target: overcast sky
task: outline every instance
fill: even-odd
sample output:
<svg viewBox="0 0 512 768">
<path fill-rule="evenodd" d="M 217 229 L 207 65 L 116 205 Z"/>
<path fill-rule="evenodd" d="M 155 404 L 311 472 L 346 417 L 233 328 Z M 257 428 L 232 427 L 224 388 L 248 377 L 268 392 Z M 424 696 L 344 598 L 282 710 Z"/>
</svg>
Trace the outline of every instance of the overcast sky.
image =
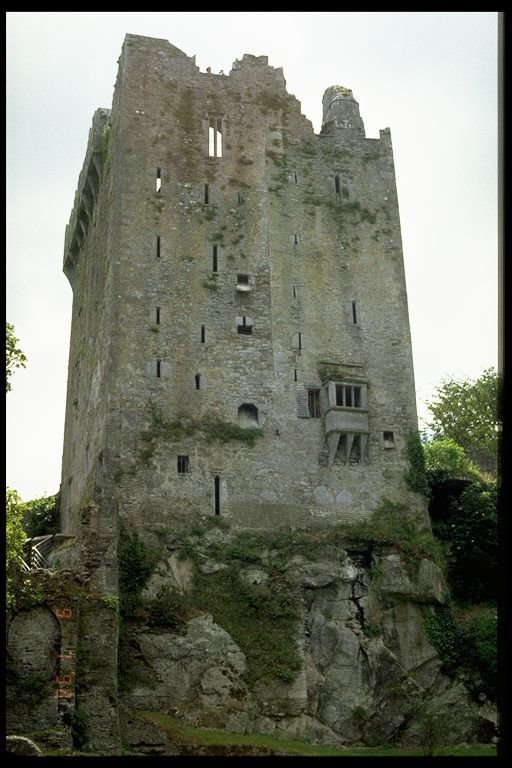
<svg viewBox="0 0 512 768">
<path fill-rule="evenodd" d="M 7 12 L 7 321 L 13 324 L 29 364 L 15 374 L 7 401 L 7 485 L 18 490 L 24 500 L 58 492 L 60 482 L 72 293 L 62 269 L 64 235 L 84 157 L 93 112 L 99 107 L 110 108 L 122 43 L 126 33 L 164 38 L 195 59 L 200 69 L 229 72 L 233 62 L 245 53 L 268 56 L 270 66 L 283 67 L 288 92 L 295 95 L 318 134 L 321 126 L 322 96 L 328 86 L 338 83 L 353 90 L 369 138 L 379 138 L 379 128 L 391 128 L 401 221 L 419 415 L 427 416 L 425 402 L 444 378 L 475 378 L 498 363 L 498 213 L 497 206 L 498 61 L 497 12 L 360 12 L 175 12 Z"/>
</svg>

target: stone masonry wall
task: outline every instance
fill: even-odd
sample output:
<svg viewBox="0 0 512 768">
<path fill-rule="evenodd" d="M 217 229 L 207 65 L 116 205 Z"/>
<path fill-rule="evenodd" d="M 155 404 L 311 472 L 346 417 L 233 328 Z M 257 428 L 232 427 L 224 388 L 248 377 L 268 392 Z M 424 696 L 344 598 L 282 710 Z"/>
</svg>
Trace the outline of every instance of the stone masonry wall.
<svg viewBox="0 0 512 768">
<path fill-rule="evenodd" d="M 163 40 L 126 36 L 111 115 L 109 186 L 117 216 L 103 247 L 93 242 L 89 261 L 109 264 L 108 361 L 102 389 L 108 401 L 105 418 L 103 484 L 118 501 L 120 513 L 135 525 L 164 525 L 215 512 L 215 477 L 218 483 L 217 511 L 242 527 L 333 521 L 367 516 L 384 496 L 422 508 L 421 502 L 404 485 L 406 435 L 417 427 L 405 283 L 391 142 L 387 128 L 378 139 L 366 139 L 361 128 L 344 130 L 332 119 L 317 137 L 294 96 L 287 94 L 282 71 L 268 66 L 266 57 L 244 56 L 227 76 L 200 72 L 191 59 Z M 367 382 L 369 438 L 364 463 L 343 463 L 343 454 L 328 465 L 324 418 L 308 418 L 307 389 L 324 385 L 326 361 L 332 378 Z M 252 448 L 240 442 L 207 441 L 201 428 L 211 419 L 237 425 L 239 408 L 245 404 L 256 408 L 263 435 Z M 162 437 L 149 460 L 141 460 L 145 449 L 144 435 L 151 427 L 151 411 L 167 424 L 184 418 L 190 433 Z M 221 127 L 222 157 L 209 156 L 209 124 Z M 188 456 L 189 473 L 177 473 L 178 456 Z M 236 332 L 243 317 L 253 327 L 251 336 Z M 359 110 L 351 94 L 347 99 L 351 115 Z M 384 432 L 392 432 L 393 445 L 385 445 Z M 236 288 L 241 279 L 250 290 Z"/>
</svg>

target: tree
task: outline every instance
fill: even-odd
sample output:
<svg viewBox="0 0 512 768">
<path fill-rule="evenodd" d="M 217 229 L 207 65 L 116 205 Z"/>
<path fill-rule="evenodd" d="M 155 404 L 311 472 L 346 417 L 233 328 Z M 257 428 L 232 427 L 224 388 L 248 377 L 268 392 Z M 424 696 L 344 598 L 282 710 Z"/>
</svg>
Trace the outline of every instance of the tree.
<svg viewBox="0 0 512 768">
<path fill-rule="evenodd" d="M 56 534 L 59 530 L 59 516 L 60 494 L 58 493 L 52 496 L 46 496 L 24 503 L 22 508 L 24 513 L 25 521 L 25 526 L 29 537 L 34 537 L 46 534 Z"/>
<path fill-rule="evenodd" d="M 25 355 L 18 346 L 19 342 L 14 333 L 14 327 L 11 323 L 6 323 L 6 392 L 11 390 L 10 378 L 11 378 L 16 368 L 25 367 L 27 359 Z"/>
<path fill-rule="evenodd" d="M 459 601 L 473 603 L 495 600 L 497 595 L 497 483 L 489 476 L 479 471 L 466 456 L 464 449 L 449 438 L 429 442 L 424 447 L 427 480 L 429 487 L 429 510 L 434 536 L 447 546 L 448 562 L 448 577 L 453 596 Z"/>
<path fill-rule="evenodd" d="M 23 511 L 23 506 L 21 498 L 15 490 L 6 488 L 6 553 L 7 591 L 7 607 L 13 607 L 15 602 L 13 583 L 17 573 L 19 573 L 23 554 L 23 547 L 27 537 L 22 525 Z"/>
<path fill-rule="evenodd" d="M 426 403 L 433 418 L 427 425 L 436 438 L 450 438 L 463 448 L 472 459 L 484 470 L 495 470 L 498 450 L 498 432 L 499 420 L 498 401 L 499 379 L 494 368 L 488 368 L 479 378 L 472 380 L 445 380 L 437 389 L 434 398 Z"/>
<path fill-rule="evenodd" d="M 429 441 L 423 447 L 427 480 L 432 491 L 432 486 L 448 479 L 456 479 L 485 480 L 485 476 L 467 456 L 465 450 L 451 438 L 442 438 Z"/>
</svg>

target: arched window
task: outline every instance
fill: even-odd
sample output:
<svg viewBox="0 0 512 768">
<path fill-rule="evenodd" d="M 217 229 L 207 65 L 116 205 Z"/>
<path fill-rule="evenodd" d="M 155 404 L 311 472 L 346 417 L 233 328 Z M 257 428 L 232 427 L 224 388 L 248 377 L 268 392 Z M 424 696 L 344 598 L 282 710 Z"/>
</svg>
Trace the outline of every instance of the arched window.
<svg viewBox="0 0 512 768">
<path fill-rule="evenodd" d="M 244 403 L 239 407 L 238 412 L 238 420 L 239 426 L 244 427 L 257 427 L 259 423 L 258 416 L 258 408 L 252 404 Z"/>
</svg>

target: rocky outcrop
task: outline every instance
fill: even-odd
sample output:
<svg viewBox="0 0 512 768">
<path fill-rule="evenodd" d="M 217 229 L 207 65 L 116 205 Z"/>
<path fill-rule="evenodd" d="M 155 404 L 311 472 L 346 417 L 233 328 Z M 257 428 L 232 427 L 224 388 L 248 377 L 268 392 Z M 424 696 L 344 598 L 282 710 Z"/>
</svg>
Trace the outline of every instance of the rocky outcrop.
<svg viewBox="0 0 512 768">
<path fill-rule="evenodd" d="M 424 633 L 422 609 L 445 601 L 445 590 L 439 568 L 428 558 L 413 560 L 391 547 L 370 554 L 364 546 L 348 549 L 322 544 L 306 552 L 293 553 L 281 567 L 282 576 L 293 591 L 300 610 L 296 636 L 289 639 L 297 647 L 302 664 L 293 680 L 260 679 L 247 685 L 248 661 L 242 649 L 209 612 L 189 620 L 180 633 L 140 627 L 134 631 L 135 642 L 153 679 L 151 686 L 136 685 L 124 699 L 130 708 L 165 709 L 193 724 L 220 727 L 239 733 L 259 732 L 334 744 L 420 743 L 422 726 L 415 713 L 430 699 L 447 712 L 456 707 L 461 716 L 450 737 L 455 741 L 470 741 L 486 727 L 492 729 L 493 711 L 485 713 L 471 699 L 465 687 L 442 675 L 440 659 Z M 273 554 L 263 549 L 259 561 L 239 568 L 239 578 L 256 589 L 273 590 Z M 192 589 L 192 563 L 169 559 L 169 583 L 161 570 L 156 584 L 171 583 L 185 594 Z M 215 574 L 228 568 L 220 558 L 203 557 L 199 568 L 204 575 Z"/>
</svg>

